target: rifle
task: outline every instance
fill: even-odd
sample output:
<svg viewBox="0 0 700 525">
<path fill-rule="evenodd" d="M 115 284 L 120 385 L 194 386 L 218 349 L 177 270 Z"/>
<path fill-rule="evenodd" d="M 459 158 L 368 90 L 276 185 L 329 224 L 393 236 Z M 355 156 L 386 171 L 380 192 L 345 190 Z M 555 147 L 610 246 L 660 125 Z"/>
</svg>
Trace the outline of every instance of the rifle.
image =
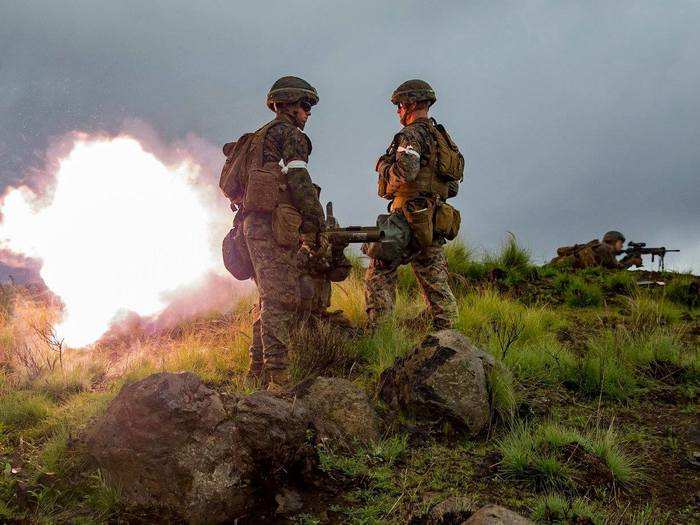
<svg viewBox="0 0 700 525">
<path fill-rule="evenodd" d="M 669 252 L 680 252 L 680 250 L 674 249 L 668 249 L 665 247 L 647 247 L 645 243 L 636 243 L 631 241 L 627 243 L 629 247 L 621 252 L 630 257 L 634 257 L 651 254 L 652 258 L 652 264 L 654 263 L 655 257 L 659 257 L 659 270 L 664 272 L 665 266 L 664 261 L 665 255 Z"/>
</svg>

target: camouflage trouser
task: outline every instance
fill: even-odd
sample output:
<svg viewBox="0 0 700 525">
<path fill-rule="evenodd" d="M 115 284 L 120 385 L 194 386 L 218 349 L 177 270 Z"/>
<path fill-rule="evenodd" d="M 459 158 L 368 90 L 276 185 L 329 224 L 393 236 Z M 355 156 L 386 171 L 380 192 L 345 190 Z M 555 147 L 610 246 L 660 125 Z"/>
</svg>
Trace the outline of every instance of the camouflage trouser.
<svg viewBox="0 0 700 525">
<path fill-rule="evenodd" d="M 299 301 L 299 274 L 296 264 L 296 248 L 292 249 L 280 247 L 273 238 L 271 215 L 252 213 L 244 218 L 244 235 L 254 270 L 254 278 L 260 296 L 253 325 L 253 338 L 250 350 L 252 371 L 263 366 L 269 370 L 286 368 L 289 337 L 289 333 L 296 319 L 296 312 Z"/>
<path fill-rule="evenodd" d="M 423 296 L 433 321 L 434 328 L 446 328 L 452 326 L 457 317 L 457 307 L 456 300 L 448 284 L 448 274 L 447 263 L 442 246 L 433 245 L 422 250 L 411 262 L 414 273 L 421 288 Z M 365 295 L 366 307 L 371 323 L 375 321 L 393 309 L 395 300 L 398 268 L 384 268 L 377 260 L 371 260 L 365 276 Z"/>
</svg>

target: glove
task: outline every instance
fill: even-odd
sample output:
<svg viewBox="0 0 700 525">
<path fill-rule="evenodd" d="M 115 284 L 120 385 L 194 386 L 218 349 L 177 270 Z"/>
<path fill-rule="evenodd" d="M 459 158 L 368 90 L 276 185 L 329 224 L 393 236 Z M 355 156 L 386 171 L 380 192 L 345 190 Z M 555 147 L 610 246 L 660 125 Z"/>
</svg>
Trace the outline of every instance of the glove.
<svg viewBox="0 0 700 525">
<path fill-rule="evenodd" d="M 323 257 L 329 252 L 330 244 L 327 234 L 322 231 L 317 233 L 302 233 L 301 236 L 302 245 L 301 249 L 306 251 L 314 257 Z"/>
</svg>

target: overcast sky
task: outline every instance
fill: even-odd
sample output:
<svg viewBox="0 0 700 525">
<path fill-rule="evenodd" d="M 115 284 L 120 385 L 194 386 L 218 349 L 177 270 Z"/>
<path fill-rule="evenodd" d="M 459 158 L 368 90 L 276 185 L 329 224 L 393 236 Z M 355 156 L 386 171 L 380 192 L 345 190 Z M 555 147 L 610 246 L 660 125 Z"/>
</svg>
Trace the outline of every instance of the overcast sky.
<svg viewBox="0 0 700 525">
<path fill-rule="evenodd" d="M 315 145 L 309 169 L 343 223 L 371 224 L 386 204 L 376 196 L 375 162 L 399 127 L 388 99 L 394 87 L 410 77 L 428 80 L 438 93 L 433 115 L 448 128 L 467 158 L 467 175 L 455 204 L 462 210 L 462 235 L 477 247 L 496 248 L 510 230 L 540 259 L 549 258 L 559 245 L 589 240 L 612 228 L 623 230 L 629 239 L 683 250 L 666 260 L 678 269 L 700 268 L 700 1 L 695 1 L 393 1 L 199 2 L 184 1 L 0 1 L 0 178 L 2 186 L 16 183 L 39 166 L 50 139 L 74 130 L 117 130 L 126 119 L 142 119 L 169 142 L 193 133 L 218 146 L 272 118 L 264 103 L 267 89 L 278 76 L 292 74 L 306 78 L 321 94 L 306 130 Z"/>
</svg>

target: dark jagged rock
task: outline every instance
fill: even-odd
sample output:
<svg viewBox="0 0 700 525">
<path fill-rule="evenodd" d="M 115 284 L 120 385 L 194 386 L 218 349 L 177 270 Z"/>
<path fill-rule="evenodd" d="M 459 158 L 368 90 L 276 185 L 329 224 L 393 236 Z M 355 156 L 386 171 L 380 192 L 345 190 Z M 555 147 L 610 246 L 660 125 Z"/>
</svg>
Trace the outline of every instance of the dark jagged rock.
<svg viewBox="0 0 700 525">
<path fill-rule="evenodd" d="M 346 379 L 319 377 L 301 384 L 295 390 L 300 402 L 306 406 L 311 414 L 320 440 L 344 447 L 349 447 L 356 443 L 366 444 L 380 438 L 380 420 L 364 391 Z"/>
<path fill-rule="evenodd" d="M 304 476 L 317 459 L 307 437 L 312 420 L 304 406 L 262 392 L 245 397 L 223 398 L 192 373 L 160 373 L 124 387 L 86 438 L 89 450 L 112 484 L 120 488 L 127 503 L 152 509 L 160 508 L 192 523 L 213 523 L 232 520 L 245 514 L 253 506 L 265 500 L 273 502 L 275 495 Z"/>
<path fill-rule="evenodd" d="M 460 428 L 465 429 L 472 435 L 480 433 L 489 422 L 489 400 L 486 380 L 488 371 L 494 364 L 493 357 L 474 347 L 466 337 L 453 330 L 442 330 L 426 337 L 420 345 L 403 358 L 397 359 L 393 366 L 382 373 L 378 390 L 380 397 L 393 409 L 404 411 L 424 423 L 429 423 L 438 427 L 445 421 Z"/>
</svg>

